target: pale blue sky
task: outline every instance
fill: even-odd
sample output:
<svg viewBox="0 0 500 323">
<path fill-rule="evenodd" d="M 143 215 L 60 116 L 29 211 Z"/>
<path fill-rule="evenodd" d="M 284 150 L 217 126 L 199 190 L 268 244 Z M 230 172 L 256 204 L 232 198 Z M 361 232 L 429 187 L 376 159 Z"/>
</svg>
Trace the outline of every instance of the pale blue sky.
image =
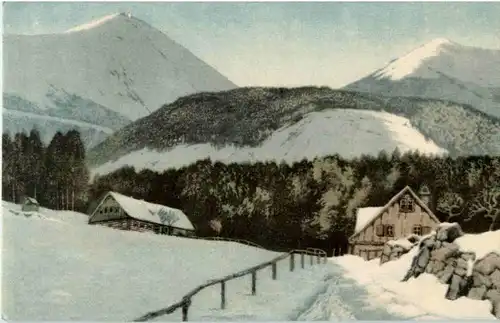
<svg viewBox="0 0 500 323">
<path fill-rule="evenodd" d="M 133 15 L 159 29 L 220 71 L 238 85 L 324 85 L 339 87 L 357 79 L 382 66 L 390 60 L 434 38 L 444 37 L 462 44 L 500 49 L 500 2 L 470 3 L 403 2 L 368 3 L 352 2 L 260 2 L 218 3 L 202 2 L 198 3 L 162 2 L 139 3 L 129 2 L 64 2 L 14 3 L 4 3 L 4 32 L 20 34 L 56 33 L 115 12 L 131 11 Z"/>
</svg>

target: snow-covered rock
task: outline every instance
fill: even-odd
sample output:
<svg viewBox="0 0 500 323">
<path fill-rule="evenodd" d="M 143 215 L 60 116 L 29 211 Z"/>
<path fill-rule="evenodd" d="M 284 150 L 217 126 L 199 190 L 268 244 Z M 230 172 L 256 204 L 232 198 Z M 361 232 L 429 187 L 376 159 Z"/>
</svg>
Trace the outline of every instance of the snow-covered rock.
<svg viewBox="0 0 500 323">
<path fill-rule="evenodd" d="M 463 233 L 461 227 L 456 223 L 442 223 L 436 232 L 421 241 L 417 252 L 408 271 L 402 281 L 407 281 L 411 278 L 417 278 L 422 274 L 427 273 L 435 275 L 441 283 L 449 285 L 445 295 L 446 299 L 455 300 L 463 296 L 479 300 L 489 300 L 492 305 L 492 313 L 500 319 L 500 300 L 498 292 L 500 288 L 500 230 L 473 235 Z"/>
<path fill-rule="evenodd" d="M 380 260 L 381 265 L 389 261 L 392 261 L 398 259 L 403 255 L 409 252 L 420 240 L 418 236 L 414 235 L 411 235 L 406 238 L 395 240 L 391 240 L 385 243 L 382 254 Z"/>
</svg>

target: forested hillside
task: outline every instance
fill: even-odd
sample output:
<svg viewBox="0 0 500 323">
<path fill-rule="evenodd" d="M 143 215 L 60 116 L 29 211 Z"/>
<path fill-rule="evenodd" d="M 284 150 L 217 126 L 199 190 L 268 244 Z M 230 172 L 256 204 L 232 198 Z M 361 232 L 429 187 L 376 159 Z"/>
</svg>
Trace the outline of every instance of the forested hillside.
<svg viewBox="0 0 500 323">
<path fill-rule="evenodd" d="M 500 155 L 500 120 L 478 111 L 471 106 L 445 101 L 406 97 L 391 98 L 373 94 L 331 89 L 326 87 L 275 88 L 251 87 L 218 92 L 196 94 L 183 97 L 143 118 L 119 130 L 95 147 L 89 153 L 89 165 L 96 166 L 144 148 L 160 150 L 167 150 L 178 145 L 210 144 L 216 147 L 231 145 L 239 147 L 255 147 L 261 144 L 280 128 L 294 125 L 310 113 L 330 109 L 348 109 L 382 111 L 408 118 L 413 126 L 441 147 L 447 149 L 452 156 L 475 155 Z"/>
<path fill-rule="evenodd" d="M 96 179 L 89 192 L 94 202 L 108 190 L 114 190 L 138 198 L 183 209 L 197 228 L 200 235 L 217 235 L 251 240 L 273 249 L 284 249 L 307 246 L 316 246 L 328 249 L 345 247 L 346 239 L 353 232 L 356 208 L 367 206 L 382 206 L 404 186 L 409 185 L 416 190 L 423 184 L 429 185 L 432 193 L 431 207 L 442 221 L 459 222 L 469 233 L 498 229 L 500 225 L 497 206 L 500 202 L 500 157 L 461 157 L 457 159 L 422 156 L 408 153 L 401 155 L 396 151 L 391 155 L 382 152 L 378 157 L 365 157 L 347 161 L 337 155 L 288 165 L 284 163 L 225 164 L 203 160 L 178 170 L 171 169 L 161 173 L 145 170 L 138 173 L 131 167 L 126 167 L 108 175 Z"/>
<path fill-rule="evenodd" d="M 18 133 L 11 137 L 8 133 L 4 133 L 2 139 L 2 200 L 19 203 L 25 195 L 36 198 L 42 206 L 54 209 L 77 210 L 84 210 L 87 202 L 87 198 L 89 174 L 85 164 L 85 149 L 79 133 L 73 129 L 66 133 L 56 132 L 48 146 L 44 145 L 37 130 L 32 130 L 29 134 L 23 133 Z"/>
</svg>

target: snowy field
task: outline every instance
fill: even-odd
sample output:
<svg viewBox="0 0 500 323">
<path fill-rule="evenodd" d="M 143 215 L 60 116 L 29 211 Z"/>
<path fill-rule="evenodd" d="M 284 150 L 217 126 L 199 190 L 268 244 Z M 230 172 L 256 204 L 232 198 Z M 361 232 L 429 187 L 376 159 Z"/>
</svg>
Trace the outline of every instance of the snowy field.
<svg viewBox="0 0 500 323">
<path fill-rule="evenodd" d="M 133 166 L 138 170 L 145 168 L 161 172 L 171 167 L 176 168 L 185 166 L 202 159 L 210 157 L 213 161 L 230 162 L 283 161 L 291 163 L 307 158 L 311 159 L 337 153 L 346 158 L 361 156 L 361 154 L 376 155 L 382 150 L 391 152 L 398 148 L 401 152 L 412 151 L 419 151 L 426 154 L 444 154 L 446 151 L 424 137 L 418 130 L 412 127 L 409 119 L 384 112 L 355 110 L 347 109 L 335 109 L 309 113 L 300 121 L 290 126 L 285 126 L 273 133 L 261 146 L 253 148 L 237 148 L 233 146 L 228 146 L 218 149 L 209 144 L 179 145 L 170 150 L 159 152 L 150 150 L 146 148 L 132 152 L 114 161 L 108 162 L 92 170 L 92 174 L 106 174 L 127 165 Z"/>
<path fill-rule="evenodd" d="M 20 210 L 19 205 L 2 202 L 3 245 L 2 254 L 2 315 L 5 320 L 41 320 L 130 321 L 150 312 L 169 306 L 195 287 L 207 281 L 247 268 L 275 257 L 277 253 L 229 242 L 195 240 L 141 233 L 120 231 L 102 227 L 86 225 L 87 216 L 81 213 L 43 209 L 27 218 Z M 278 263 L 278 280 L 272 280 L 270 267 L 258 272 L 256 297 L 251 295 L 251 277 L 247 276 L 228 282 L 226 286 L 226 310 L 220 310 L 220 285 L 209 287 L 195 296 L 189 311 L 189 321 L 302 321 L 467 319 L 474 320 L 492 319 L 489 301 L 478 301 L 462 298 L 451 302 L 444 298 L 447 286 L 439 283 L 434 276 L 424 274 L 405 283 L 399 282 L 409 267 L 413 254 L 409 253 L 398 260 L 379 266 L 377 260 L 367 262 L 356 256 L 331 257 L 326 264 L 310 266 L 306 257 L 306 269 L 300 269 L 300 257 L 296 257 L 296 270 L 290 273 L 288 258 Z M 158 317 L 156 321 L 178 321 L 182 318 L 179 310 L 169 315 Z M 466 237 L 460 242 L 470 249 L 478 238 Z"/>
<path fill-rule="evenodd" d="M 272 259 L 280 254 L 230 242 L 193 240 L 152 234 L 120 231 L 102 227 L 86 225 L 87 216 L 79 213 L 65 211 L 59 212 L 43 209 L 27 218 L 20 210 L 20 206 L 2 201 L 3 239 L 3 287 L 2 312 L 4 319 L 17 320 L 86 320 L 113 321 L 132 320 L 148 312 L 166 307 L 175 302 L 192 289 L 210 279 L 218 278 Z M 287 273 L 288 261 L 284 260 L 278 264 L 278 281 L 272 281 L 270 269 L 259 272 L 257 289 L 258 297 L 250 295 L 250 275 L 227 284 L 227 311 L 216 310 L 220 305 L 219 286 L 208 288 L 193 299 L 190 317 L 196 319 L 214 319 L 235 315 L 268 319 L 285 319 L 323 284 L 322 280 L 326 266 Z M 292 294 L 292 298 L 275 303 L 269 308 L 269 302 L 284 294 Z M 179 313 L 175 313 L 161 320 L 180 320 Z M 304 287 L 304 293 L 296 292 Z"/>
</svg>

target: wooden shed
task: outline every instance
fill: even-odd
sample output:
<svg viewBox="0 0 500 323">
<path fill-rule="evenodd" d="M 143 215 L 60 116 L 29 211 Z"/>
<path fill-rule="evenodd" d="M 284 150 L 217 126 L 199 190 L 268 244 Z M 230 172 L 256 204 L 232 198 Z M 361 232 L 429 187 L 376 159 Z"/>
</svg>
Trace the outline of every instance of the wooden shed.
<svg viewBox="0 0 500 323">
<path fill-rule="evenodd" d="M 103 225 L 117 229 L 145 232 L 149 231 L 159 234 L 163 234 L 183 236 L 194 236 L 194 227 L 186 215 L 181 210 L 132 198 L 115 192 L 108 192 L 102 199 L 96 208 L 89 217 L 89 224 Z"/>
<path fill-rule="evenodd" d="M 437 228 L 440 222 L 427 205 L 430 201 L 430 190 L 425 186 L 419 191 L 420 197 L 408 186 L 407 186 L 397 194 L 383 207 L 371 207 L 358 209 L 357 213 L 355 231 L 353 235 L 349 238 L 349 253 L 360 256 L 368 260 L 379 257 L 382 253 L 383 247 L 387 241 L 405 238 L 412 234 L 419 235 L 425 235 Z"/>
<path fill-rule="evenodd" d="M 31 197 L 25 197 L 22 205 L 21 210 L 24 212 L 38 212 L 40 206 L 37 200 Z"/>
</svg>

